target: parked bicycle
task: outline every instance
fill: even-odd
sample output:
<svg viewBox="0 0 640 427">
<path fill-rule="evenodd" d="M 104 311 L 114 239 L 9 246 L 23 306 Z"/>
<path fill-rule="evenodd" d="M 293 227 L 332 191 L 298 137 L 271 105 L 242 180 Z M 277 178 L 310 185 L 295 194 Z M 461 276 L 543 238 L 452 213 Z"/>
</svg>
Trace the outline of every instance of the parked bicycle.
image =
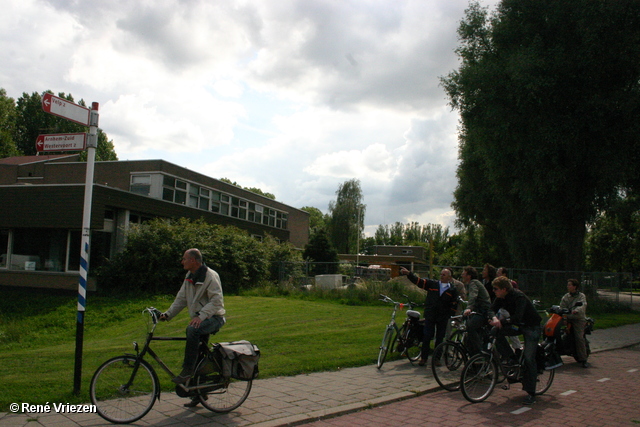
<svg viewBox="0 0 640 427">
<path fill-rule="evenodd" d="M 145 360 L 145 356 L 150 355 L 171 378 L 176 376 L 151 347 L 151 341 L 184 341 L 187 337 L 153 337 L 161 312 L 151 306 L 142 312 L 148 315 L 146 339 L 141 349 L 137 341 L 133 343 L 136 354 L 126 354 L 109 359 L 100 366 L 93 376 L 90 385 L 90 398 L 100 416 L 113 423 L 125 424 L 139 420 L 149 412 L 160 395 L 161 390 L 157 373 L 150 363 Z M 224 413 L 236 409 L 247 399 L 252 387 L 252 379 L 257 372 L 257 365 L 248 380 L 239 380 L 230 372 L 218 352 L 213 350 L 219 348 L 218 344 L 207 348 L 207 336 L 200 344 L 200 351 L 195 375 L 185 384 L 176 385 L 176 393 L 181 397 L 189 397 L 199 399 L 201 404 L 211 411 Z"/>
<path fill-rule="evenodd" d="M 496 347 L 496 333 L 493 331 L 486 349 L 470 358 L 463 368 L 460 379 L 460 386 L 462 393 L 467 400 L 473 403 L 482 402 L 490 396 L 498 382 L 508 381 L 502 388 L 509 389 L 511 383 L 521 382 L 524 369 L 524 351 L 520 352 L 517 364 L 513 365 L 501 362 L 501 357 Z M 553 382 L 555 374 L 555 368 L 545 369 L 545 364 L 549 357 L 542 344 L 538 344 L 536 357 L 537 375 L 535 395 L 541 395 L 549 389 Z"/>
<path fill-rule="evenodd" d="M 450 323 L 451 327 L 451 333 L 448 339 L 436 346 L 433 352 L 431 363 L 432 372 L 434 377 L 440 386 L 449 391 L 457 391 L 460 387 L 460 374 L 469 357 L 469 352 L 465 344 L 466 334 L 466 324 L 463 315 L 457 315 L 451 317 Z"/>
<path fill-rule="evenodd" d="M 385 302 L 394 304 L 394 309 L 392 313 L 390 322 L 385 329 L 377 360 L 377 368 L 380 369 L 383 365 L 389 352 L 393 352 L 394 348 L 402 355 L 406 356 L 412 364 L 418 362 L 421 354 L 424 324 L 424 319 L 420 319 L 420 313 L 412 309 L 424 305 L 409 301 L 408 295 L 402 295 L 408 300 L 407 304 L 394 301 L 386 295 L 380 295 L 380 300 Z M 402 326 L 399 329 L 395 320 L 397 311 L 404 308 L 404 306 L 408 306 L 407 316 Z"/>
</svg>

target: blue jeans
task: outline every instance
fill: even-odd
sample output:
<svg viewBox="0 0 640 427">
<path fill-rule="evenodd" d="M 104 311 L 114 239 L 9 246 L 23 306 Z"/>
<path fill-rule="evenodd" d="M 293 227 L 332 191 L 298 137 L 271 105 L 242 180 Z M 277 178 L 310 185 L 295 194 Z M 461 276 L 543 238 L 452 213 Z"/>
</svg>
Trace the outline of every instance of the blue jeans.
<svg viewBox="0 0 640 427">
<path fill-rule="evenodd" d="M 184 360 L 183 365 L 183 369 L 190 371 L 194 371 L 199 351 L 200 337 L 203 335 L 208 335 L 217 333 L 225 323 L 225 320 L 223 316 L 212 316 L 212 317 L 202 321 L 198 329 L 189 325 L 186 329 L 186 340 Z"/>
<path fill-rule="evenodd" d="M 524 353 L 522 381 L 524 391 L 530 394 L 535 394 L 537 375 L 537 371 L 536 356 L 538 343 L 541 337 L 542 327 L 538 325 L 539 326 L 523 327 L 516 331 L 507 327 L 500 328 L 497 335 L 496 344 L 498 350 L 501 355 L 505 357 L 510 357 L 514 355 L 513 351 L 505 336 L 509 336 L 522 334 L 524 337 Z"/>
</svg>

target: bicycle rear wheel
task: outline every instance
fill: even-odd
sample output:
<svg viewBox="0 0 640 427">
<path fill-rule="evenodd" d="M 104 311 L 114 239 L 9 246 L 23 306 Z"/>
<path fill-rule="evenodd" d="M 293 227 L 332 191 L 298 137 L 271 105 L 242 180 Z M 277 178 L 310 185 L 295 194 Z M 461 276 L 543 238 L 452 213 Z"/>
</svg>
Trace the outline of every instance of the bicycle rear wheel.
<svg viewBox="0 0 640 427">
<path fill-rule="evenodd" d="M 411 326 L 408 322 L 405 322 L 398 333 L 396 348 L 399 353 L 402 348 L 401 354 L 407 357 L 412 364 L 414 364 L 420 360 L 422 345 L 422 341 L 421 337 L 417 337 L 415 331 L 412 331 Z"/>
<path fill-rule="evenodd" d="M 377 368 L 380 369 L 383 365 L 386 359 L 388 352 L 392 351 L 392 347 L 394 342 L 394 329 L 390 326 L 388 326 L 385 331 L 379 351 L 377 362 Z"/>
<path fill-rule="evenodd" d="M 536 387 L 535 394 L 540 395 L 546 392 L 551 386 L 553 382 L 555 374 L 555 369 L 547 370 L 543 369 L 538 370 L 538 375 L 536 381 Z"/>
<path fill-rule="evenodd" d="M 455 342 L 449 341 L 445 341 L 437 346 L 434 350 L 431 362 L 432 372 L 434 377 L 440 386 L 449 391 L 457 391 L 460 387 L 460 380 L 461 374 L 467 360 L 467 353 L 463 346 Z"/>
<path fill-rule="evenodd" d="M 100 416 L 110 422 L 121 424 L 130 423 L 140 419 L 150 411 L 160 391 L 158 379 L 152 367 L 142 359 L 136 371 L 136 357 L 124 355 L 112 358 L 101 365 L 93 375 L 90 385 L 90 398 Z"/>
<path fill-rule="evenodd" d="M 200 390 L 198 396 L 203 406 L 211 411 L 219 413 L 224 413 L 229 412 L 239 407 L 247 399 L 252 387 L 252 380 L 238 380 L 231 378 L 225 378 L 215 372 L 213 375 L 198 376 L 196 382 L 197 386 L 206 386 Z"/>
<path fill-rule="evenodd" d="M 461 390 L 463 395 L 469 402 L 476 403 L 481 402 L 488 398 L 494 390 L 498 377 L 498 367 L 496 362 L 490 355 L 484 354 L 477 354 L 469 360 L 462 371 L 460 382 Z"/>
</svg>

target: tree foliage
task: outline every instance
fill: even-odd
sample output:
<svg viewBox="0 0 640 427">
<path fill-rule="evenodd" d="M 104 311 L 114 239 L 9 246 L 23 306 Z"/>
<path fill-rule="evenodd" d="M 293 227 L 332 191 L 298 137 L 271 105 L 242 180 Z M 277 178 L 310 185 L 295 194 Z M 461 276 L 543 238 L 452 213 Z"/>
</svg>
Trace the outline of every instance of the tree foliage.
<svg viewBox="0 0 640 427">
<path fill-rule="evenodd" d="M 632 272 L 637 274 L 640 270 L 640 196 L 632 194 L 624 194 L 606 211 L 599 214 L 587 233 L 586 248 L 587 267 L 592 270 L 597 271 Z"/>
<path fill-rule="evenodd" d="M 317 232 L 323 231 L 326 233 L 330 217 L 324 214 L 317 208 L 309 206 L 306 206 L 301 208 L 302 211 L 309 213 L 309 224 L 310 232 L 309 234 L 312 238 Z"/>
<path fill-rule="evenodd" d="M 14 99 L 7 96 L 6 91 L 2 88 L 0 88 L 0 158 L 17 156 L 19 153 L 13 138 L 15 133 L 16 111 Z"/>
<path fill-rule="evenodd" d="M 471 4 L 458 30 L 460 41 L 457 53 L 462 62 L 460 68 L 441 79 L 452 107 L 460 112 L 458 187 L 454 194 L 454 204 L 460 224 L 480 226 L 490 235 L 495 246 L 507 250 L 516 265 L 523 267 L 573 270 L 581 268 L 586 224 L 592 221 L 598 211 L 606 208 L 622 186 L 638 182 L 640 104 L 640 2 L 627 0 L 614 1 L 568 0 L 503 0 L 492 16 L 476 2 Z"/>
<path fill-rule="evenodd" d="M 339 259 L 337 251 L 332 246 L 324 230 L 320 230 L 310 237 L 309 243 L 305 247 L 303 254 L 303 258 L 314 263 L 310 270 L 313 275 L 324 274 L 333 274 L 337 272 Z"/>
<path fill-rule="evenodd" d="M 300 254 L 289 243 L 278 243 L 270 236 L 261 242 L 250 236 L 248 232 L 232 227 L 208 224 L 202 220 L 194 221 L 182 218 L 174 220 L 155 219 L 144 224 L 135 226 L 127 233 L 127 242 L 123 251 L 117 254 L 98 270 L 98 286 L 104 292 L 166 293 L 171 294 L 177 292 L 185 273 L 180 263 L 181 256 L 185 250 L 194 247 L 201 250 L 205 263 L 220 275 L 224 291 L 231 294 L 253 287 L 262 281 L 277 280 L 279 262 L 300 261 Z"/>
<path fill-rule="evenodd" d="M 352 179 L 340 184 L 336 193 L 337 199 L 329 203 L 329 213 L 330 219 L 328 224 L 329 236 L 332 244 L 339 253 L 347 254 L 356 252 L 358 240 L 362 237 L 366 207 L 362 202 L 363 197 L 359 179 Z"/>
</svg>

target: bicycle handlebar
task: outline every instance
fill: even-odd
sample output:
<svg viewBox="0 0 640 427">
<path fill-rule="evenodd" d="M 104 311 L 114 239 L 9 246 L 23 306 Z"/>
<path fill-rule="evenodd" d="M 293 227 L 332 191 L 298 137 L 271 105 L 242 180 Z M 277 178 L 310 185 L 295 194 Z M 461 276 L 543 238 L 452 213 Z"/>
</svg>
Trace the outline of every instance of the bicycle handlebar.
<svg viewBox="0 0 640 427">
<path fill-rule="evenodd" d="M 391 298 L 383 294 L 380 294 L 380 301 L 386 302 L 401 306 L 401 307 L 405 305 L 409 306 L 410 310 L 416 307 L 421 307 L 425 304 L 421 304 L 410 301 L 408 296 L 406 295 L 402 295 L 409 300 L 407 303 L 403 303 L 392 300 Z"/>
<path fill-rule="evenodd" d="M 151 317 L 154 324 L 157 324 L 162 314 L 162 312 L 154 307 L 148 307 L 142 312 L 148 312 Z"/>
</svg>

